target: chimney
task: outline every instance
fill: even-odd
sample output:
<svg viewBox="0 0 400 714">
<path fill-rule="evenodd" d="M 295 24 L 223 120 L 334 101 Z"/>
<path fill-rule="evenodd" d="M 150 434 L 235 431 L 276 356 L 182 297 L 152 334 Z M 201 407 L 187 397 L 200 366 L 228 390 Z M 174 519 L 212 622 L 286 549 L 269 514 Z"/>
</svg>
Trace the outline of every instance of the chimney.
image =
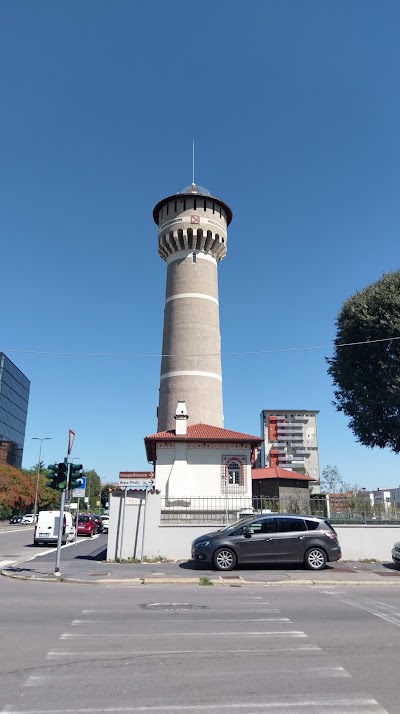
<svg viewBox="0 0 400 714">
<path fill-rule="evenodd" d="M 187 409 L 185 401 L 178 401 L 175 417 L 174 417 L 176 421 L 175 432 L 176 435 L 187 435 L 187 424 L 188 416 Z"/>
</svg>

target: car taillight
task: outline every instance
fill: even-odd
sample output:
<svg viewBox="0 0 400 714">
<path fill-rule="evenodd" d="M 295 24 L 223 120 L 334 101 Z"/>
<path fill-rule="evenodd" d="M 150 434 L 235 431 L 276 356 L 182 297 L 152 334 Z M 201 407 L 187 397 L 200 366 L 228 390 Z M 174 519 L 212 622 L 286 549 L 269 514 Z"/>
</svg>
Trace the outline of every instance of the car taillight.
<svg viewBox="0 0 400 714">
<path fill-rule="evenodd" d="M 324 534 L 329 538 L 332 540 L 337 540 L 337 534 L 335 532 L 329 531 L 324 531 Z"/>
</svg>

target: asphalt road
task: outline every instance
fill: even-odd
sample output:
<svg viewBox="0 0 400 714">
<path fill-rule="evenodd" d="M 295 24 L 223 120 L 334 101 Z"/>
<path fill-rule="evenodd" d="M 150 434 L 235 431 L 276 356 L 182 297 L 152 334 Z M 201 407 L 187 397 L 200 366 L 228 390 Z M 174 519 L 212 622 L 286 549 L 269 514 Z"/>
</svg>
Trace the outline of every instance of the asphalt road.
<svg viewBox="0 0 400 714">
<path fill-rule="evenodd" d="M 265 589 L 200 587 L 122 586 L 91 587 L 87 585 L 0 580 L 2 606 L 0 610 L 0 712 L 34 714 L 93 714 L 100 712 L 163 712 L 174 714 L 223 712 L 279 714 L 398 714 L 398 665 L 400 653 L 400 618 L 397 588 L 334 590 L 290 588 Z"/>
<path fill-rule="evenodd" d="M 14 529 L 0 531 L 0 569 L 14 564 L 38 558 L 47 561 L 55 561 L 56 546 L 52 545 L 48 545 L 33 547 L 33 526 L 21 527 L 18 526 Z M 106 557 L 105 552 L 107 540 L 107 535 L 100 534 L 89 539 L 88 536 L 78 537 L 77 544 L 68 544 L 62 547 L 62 560 L 67 562 L 84 557 L 88 559 L 99 559 L 99 557 Z"/>
</svg>

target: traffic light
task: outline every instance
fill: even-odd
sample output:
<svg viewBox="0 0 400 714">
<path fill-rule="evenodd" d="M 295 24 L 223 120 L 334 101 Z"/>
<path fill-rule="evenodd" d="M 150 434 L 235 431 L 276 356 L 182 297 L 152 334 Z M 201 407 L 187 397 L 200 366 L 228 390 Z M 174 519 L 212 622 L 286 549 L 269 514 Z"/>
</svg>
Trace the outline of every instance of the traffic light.
<svg viewBox="0 0 400 714">
<path fill-rule="evenodd" d="M 51 472 L 50 479 L 47 483 L 47 486 L 57 490 L 62 490 L 66 488 L 67 482 L 67 465 L 65 461 L 57 464 L 53 464 L 48 466 L 48 470 Z"/>
<path fill-rule="evenodd" d="M 70 463 L 69 468 L 69 475 L 68 490 L 76 489 L 82 486 L 83 480 L 83 467 L 84 466 Z"/>
</svg>

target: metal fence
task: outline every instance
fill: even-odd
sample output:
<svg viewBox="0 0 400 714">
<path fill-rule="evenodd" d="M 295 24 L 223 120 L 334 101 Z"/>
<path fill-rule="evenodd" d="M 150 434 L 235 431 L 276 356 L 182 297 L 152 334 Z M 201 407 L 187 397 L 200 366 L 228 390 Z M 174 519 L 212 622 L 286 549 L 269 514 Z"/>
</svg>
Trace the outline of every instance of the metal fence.
<svg viewBox="0 0 400 714">
<path fill-rule="evenodd" d="M 312 515 L 327 517 L 333 524 L 367 524 L 372 525 L 400 523 L 400 505 L 394 502 L 387 502 L 373 505 L 363 497 L 356 494 L 352 496 L 347 495 L 340 498 L 328 498 L 324 495 L 311 495 L 307 494 L 303 496 L 295 495 L 280 498 L 231 496 L 217 497 L 192 497 L 162 498 L 161 513 L 161 524 L 168 525 L 225 525 L 250 515 L 273 513 L 282 513 Z"/>
<path fill-rule="evenodd" d="M 292 497 L 280 498 L 225 496 L 227 497 L 162 498 L 161 515 L 161 523 L 173 525 L 205 525 L 209 524 L 222 525 L 232 523 L 239 519 L 247 516 L 273 512 L 298 513 L 326 516 L 326 499 L 317 500 L 308 496 L 297 498 Z"/>
</svg>

